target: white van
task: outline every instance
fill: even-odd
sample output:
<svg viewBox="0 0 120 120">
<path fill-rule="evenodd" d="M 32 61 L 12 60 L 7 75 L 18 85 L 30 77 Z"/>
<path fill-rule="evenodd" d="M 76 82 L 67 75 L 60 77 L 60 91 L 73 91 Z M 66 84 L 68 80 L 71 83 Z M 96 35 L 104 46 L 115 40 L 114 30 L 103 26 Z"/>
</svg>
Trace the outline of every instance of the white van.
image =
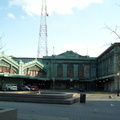
<svg viewBox="0 0 120 120">
<path fill-rule="evenodd" d="M 17 85 L 5 84 L 7 85 L 3 85 L 2 88 L 2 90 L 6 91 L 7 90 L 17 90 Z"/>
</svg>

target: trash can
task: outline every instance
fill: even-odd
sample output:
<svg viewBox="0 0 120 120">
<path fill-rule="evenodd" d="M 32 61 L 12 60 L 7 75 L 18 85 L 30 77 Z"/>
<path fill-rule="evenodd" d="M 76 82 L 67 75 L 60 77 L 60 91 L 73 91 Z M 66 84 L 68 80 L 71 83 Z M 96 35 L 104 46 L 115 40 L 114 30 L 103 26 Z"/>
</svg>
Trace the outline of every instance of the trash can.
<svg viewBox="0 0 120 120">
<path fill-rule="evenodd" d="M 80 94 L 80 103 L 86 103 L 86 94 Z"/>
</svg>

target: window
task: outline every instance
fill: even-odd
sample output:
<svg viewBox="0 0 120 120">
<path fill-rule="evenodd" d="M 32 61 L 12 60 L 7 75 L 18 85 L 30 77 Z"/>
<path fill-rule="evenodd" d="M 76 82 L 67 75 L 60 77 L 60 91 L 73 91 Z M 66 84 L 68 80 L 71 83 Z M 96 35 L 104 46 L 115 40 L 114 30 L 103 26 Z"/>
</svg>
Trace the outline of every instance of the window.
<svg viewBox="0 0 120 120">
<path fill-rule="evenodd" d="M 78 66 L 78 77 L 84 77 L 84 67 L 82 66 Z"/>
<path fill-rule="evenodd" d="M 67 69 L 67 77 L 73 77 L 74 75 L 74 68 L 73 64 L 68 64 Z"/>
<path fill-rule="evenodd" d="M 0 66 L 0 73 L 10 73 L 10 68 L 5 66 Z"/>
<path fill-rule="evenodd" d="M 57 69 L 57 77 L 62 77 L 63 75 L 63 68 L 62 64 L 58 64 Z"/>
<path fill-rule="evenodd" d="M 90 76 L 90 67 L 87 65 L 85 65 L 84 68 L 84 76 L 85 78 L 89 78 Z"/>
</svg>

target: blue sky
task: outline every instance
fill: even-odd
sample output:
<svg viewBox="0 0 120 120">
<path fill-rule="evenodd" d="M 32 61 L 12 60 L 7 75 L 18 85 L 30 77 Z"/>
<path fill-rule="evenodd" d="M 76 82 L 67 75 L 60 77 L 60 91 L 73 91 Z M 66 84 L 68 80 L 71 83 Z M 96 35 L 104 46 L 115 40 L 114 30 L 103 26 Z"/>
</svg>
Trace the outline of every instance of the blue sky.
<svg viewBox="0 0 120 120">
<path fill-rule="evenodd" d="M 105 49 L 109 47 L 111 43 L 118 42 L 117 36 L 112 33 L 107 29 L 106 30 L 105 24 L 114 30 L 117 25 L 119 27 L 120 23 L 120 17 L 119 13 L 120 11 L 120 7 L 116 4 L 120 4 L 120 0 L 47 0 L 47 8 L 49 15 L 47 18 L 48 36 L 47 41 L 48 39 L 48 54 L 49 56 L 53 54 L 53 46 L 54 48 L 54 54 L 60 54 L 68 50 L 71 50 L 81 55 L 85 55 L 87 54 L 92 57 L 99 56 Z M 37 57 L 37 50 L 39 34 L 40 21 L 41 5 L 41 0 L 0 0 L 0 36 L 2 36 L 2 44 L 4 44 L 4 51 L 6 55 L 12 55 L 18 57 Z M 119 34 L 119 29 L 117 31 Z"/>
</svg>

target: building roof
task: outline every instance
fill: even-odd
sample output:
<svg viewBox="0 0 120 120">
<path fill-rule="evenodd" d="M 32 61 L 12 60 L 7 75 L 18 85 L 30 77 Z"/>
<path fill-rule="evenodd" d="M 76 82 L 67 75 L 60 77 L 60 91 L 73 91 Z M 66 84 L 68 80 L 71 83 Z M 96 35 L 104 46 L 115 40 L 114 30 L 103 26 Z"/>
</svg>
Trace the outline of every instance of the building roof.
<svg viewBox="0 0 120 120">
<path fill-rule="evenodd" d="M 85 60 L 83 59 L 87 60 L 85 59 L 91 60 L 92 59 L 96 59 L 96 57 L 90 57 L 86 55 L 86 56 L 79 55 L 78 53 L 71 51 L 66 51 L 66 52 L 56 55 L 48 56 L 44 56 L 43 59 L 72 59 L 70 60 L 74 59 L 78 59 Z"/>
<path fill-rule="evenodd" d="M 97 58 L 101 57 L 107 53 L 115 47 L 119 46 L 120 48 L 120 43 L 114 43 L 113 45 L 112 43 L 110 47 L 109 47 L 97 57 Z"/>
</svg>

